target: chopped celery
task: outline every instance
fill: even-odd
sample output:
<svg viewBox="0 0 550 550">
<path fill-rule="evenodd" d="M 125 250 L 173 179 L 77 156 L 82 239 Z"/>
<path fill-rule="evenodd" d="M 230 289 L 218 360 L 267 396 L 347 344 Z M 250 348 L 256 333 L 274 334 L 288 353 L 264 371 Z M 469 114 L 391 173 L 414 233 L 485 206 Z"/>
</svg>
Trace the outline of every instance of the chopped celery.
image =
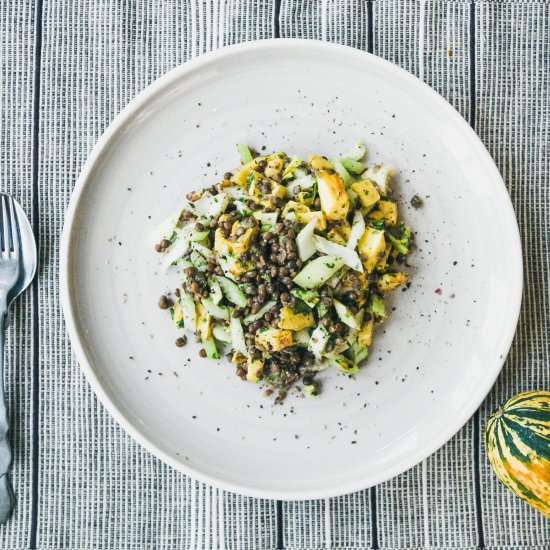
<svg viewBox="0 0 550 550">
<path fill-rule="evenodd" d="M 157 244 L 164 239 L 167 239 L 171 237 L 178 223 L 180 213 L 178 212 L 177 214 L 170 217 L 163 221 L 154 228 L 150 233 L 147 238 L 147 244 L 152 247 Z"/>
<path fill-rule="evenodd" d="M 357 253 L 353 249 L 338 244 L 319 236 L 314 237 L 316 247 L 319 252 L 341 258 L 345 265 L 359 272 L 363 272 L 363 266 Z"/>
<path fill-rule="evenodd" d="M 343 155 L 344 158 L 350 159 L 356 161 L 361 161 L 366 154 L 366 148 L 362 142 L 358 142 L 352 150 Z"/>
<path fill-rule="evenodd" d="M 298 274 L 293 280 L 299 286 L 305 289 L 311 289 L 319 287 L 322 285 L 335 273 L 344 265 L 344 260 L 340 257 L 327 255 L 316 258 L 307 264 Z"/>
<path fill-rule="evenodd" d="M 176 327 L 180 328 L 184 328 L 183 311 L 180 303 L 176 302 L 170 309 L 170 314 L 173 322 Z"/>
<path fill-rule="evenodd" d="M 325 350 L 327 344 L 330 338 L 330 335 L 326 329 L 321 323 L 312 331 L 309 346 L 309 350 L 314 354 L 317 359 L 321 358 Z"/>
<path fill-rule="evenodd" d="M 205 246 L 197 242 L 192 242 L 191 245 L 192 249 L 199 253 L 200 254 L 207 260 L 214 261 L 215 257 L 214 252 Z"/>
<path fill-rule="evenodd" d="M 314 231 L 317 223 L 317 219 L 313 219 L 305 225 L 298 234 L 296 238 L 296 243 L 299 256 L 302 261 L 308 260 L 316 251 L 316 243 L 314 235 Z"/>
<path fill-rule="evenodd" d="M 284 180 L 290 179 L 295 176 L 294 175 L 295 169 L 296 169 L 302 164 L 303 160 L 298 156 L 294 156 L 285 169 L 283 173 L 282 178 Z"/>
<path fill-rule="evenodd" d="M 236 283 L 225 277 L 221 276 L 216 276 L 215 279 L 219 284 L 221 288 L 223 293 L 229 301 L 242 308 L 246 307 L 247 303 L 247 300 L 245 295 Z"/>
<path fill-rule="evenodd" d="M 334 168 L 342 178 L 346 187 L 349 187 L 355 180 L 349 173 L 343 165 L 338 159 L 334 159 L 333 161 Z"/>
<path fill-rule="evenodd" d="M 306 174 L 306 175 L 300 177 L 293 180 L 287 184 L 286 193 L 287 198 L 291 198 L 295 195 L 295 191 L 298 187 L 302 189 L 308 189 L 314 187 L 317 180 L 313 175 Z"/>
<path fill-rule="evenodd" d="M 332 358 L 331 358 L 329 362 L 331 366 L 335 367 L 341 371 L 347 374 L 358 374 L 359 370 L 358 366 L 353 364 L 354 363 L 342 355 L 338 355 Z"/>
<path fill-rule="evenodd" d="M 176 264 L 178 268 L 181 273 L 183 280 L 187 280 L 187 276 L 184 270 L 193 265 L 189 260 L 182 258 L 180 258 L 176 263 Z"/>
<path fill-rule="evenodd" d="M 258 219 L 262 227 L 262 232 L 265 232 L 269 230 L 277 223 L 278 219 L 278 212 L 269 213 L 259 212 L 254 212 L 253 215 L 256 219 Z"/>
<path fill-rule="evenodd" d="M 223 296 L 222 290 L 220 285 L 216 279 L 212 278 L 209 281 L 210 293 L 210 297 L 214 303 L 214 304 L 218 305 L 221 300 L 222 300 Z"/>
<path fill-rule="evenodd" d="M 211 219 L 220 215 L 225 211 L 229 203 L 229 196 L 225 193 L 218 193 L 216 196 L 206 191 L 198 200 L 189 203 L 189 208 L 199 217 Z"/>
<path fill-rule="evenodd" d="M 202 340 L 203 347 L 205 351 L 208 358 L 213 359 L 218 359 L 220 358 L 219 353 L 216 346 L 216 343 L 213 337 L 211 337 L 205 340 Z"/>
<path fill-rule="evenodd" d="M 351 311 L 342 303 L 337 300 L 333 300 L 333 304 L 338 316 L 341 321 L 352 329 L 358 329 L 355 318 Z"/>
<path fill-rule="evenodd" d="M 208 238 L 209 234 L 209 230 L 204 230 L 206 231 L 198 231 L 190 235 L 190 241 L 200 243 L 204 241 Z"/>
<path fill-rule="evenodd" d="M 348 158 L 341 158 L 340 160 L 344 168 L 349 172 L 359 175 L 364 172 L 366 168 L 364 164 L 358 161 Z"/>
<path fill-rule="evenodd" d="M 368 357 L 368 347 L 361 347 L 356 341 L 351 348 L 351 352 L 353 356 L 353 363 L 357 366 L 362 362 Z"/>
<path fill-rule="evenodd" d="M 355 208 L 357 207 L 358 197 L 357 193 L 350 187 L 348 190 L 348 194 L 351 208 Z"/>
<path fill-rule="evenodd" d="M 386 235 L 392 243 L 398 252 L 405 254 L 409 253 L 411 231 L 409 227 L 406 223 L 402 222 L 398 226 L 397 230 L 398 234 L 398 238 L 393 235 L 390 230 L 386 231 Z"/>
<path fill-rule="evenodd" d="M 207 262 L 204 257 L 195 250 L 193 250 L 190 255 L 190 259 L 193 265 L 200 271 L 206 271 Z"/>
<path fill-rule="evenodd" d="M 368 178 L 374 183 L 375 183 L 379 190 L 382 195 L 388 195 L 390 191 L 390 181 L 395 172 L 394 168 L 389 165 L 375 165 L 377 166 L 369 167 L 363 175 L 364 178 Z"/>
<path fill-rule="evenodd" d="M 365 230 L 365 222 L 363 216 L 360 211 L 355 211 L 350 232 L 350 233 L 346 247 L 354 250 L 356 247 L 359 240 L 363 234 Z"/>
<path fill-rule="evenodd" d="M 306 329 L 302 329 L 294 334 L 294 340 L 295 344 L 305 346 L 307 347 L 309 343 L 311 337 L 310 330 Z"/>
<path fill-rule="evenodd" d="M 341 270 L 336 273 L 327 281 L 327 285 L 331 288 L 335 289 L 338 285 L 341 280 L 346 274 L 349 270 L 350 268 L 346 266 L 343 266 Z"/>
<path fill-rule="evenodd" d="M 230 333 L 232 345 L 234 349 L 244 355 L 248 355 L 247 347 L 245 341 L 243 328 L 240 320 L 231 316 L 230 323 Z"/>
<path fill-rule="evenodd" d="M 235 265 L 236 261 L 235 257 L 230 255 L 221 254 L 216 257 L 226 277 L 230 279 L 235 280 L 235 276 L 231 272 L 231 268 Z M 223 290 L 223 284 L 222 287 Z"/>
<path fill-rule="evenodd" d="M 240 155 L 242 164 L 247 164 L 253 160 L 253 157 L 248 146 L 246 144 L 242 143 L 238 143 L 236 146 L 239 154 Z"/>
<path fill-rule="evenodd" d="M 320 318 L 322 318 L 328 311 L 330 309 L 321 302 L 319 302 L 316 307 L 318 316 Z"/>
<path fill-rule="evenodd" d="M 371 303 L 371 307 L 372 313 L 380 317 L 384 318 L 386 317 L 385 302 L 384 298 L 376 294 L 372 294 Z"/>
<path fill-rule="evenodd" d="M 224 187 L 224 192 L 228 195 L 230 199 L 235 201 L 242 200 L 246 200 L 247 196 L 247 194 L 245 190 L 241 187 L 234 186 L 230 186 L 228 187 Z"/>
<path fill-rule="evenodd" d="M 196 328 L 196 308 L 195 303 L 192 297 L 184 290 L 180 288 L 180 303 L 182 310 L 183 315 L 184 327 L 188 330 L 195 332 Z"/>
<path fill-rule="evenodd" d="M 226 343 L 231 343 L 232 341 L 231 337 L 225 325 L 221 324 L 215 324 L 212 328 L 212 333 L 216 340 Z"/>
<path fill-rule="evenodd" d="M 189 241 L 179 239 L 174 242 L 163 255 L 163 268 L 166 269 L 178 261 L 186 252 L 189 248 Z"/>
<path fill-rule="evenodd" d="M 402 240 L 397 239 L 388 231 L 386 231 L 385 234 L 389 239 L 397 251 L 402 254 L 407 254 L 408 252 L 408 248 L 404 243 Z"/>
<path fill-rule="evenodd" d="M 315 307 L 320 300 L 318 292 L 314 290 L 292 289 L 291 294 L 297 298 L 298 298 L 304 302 L 311 308 Z"/>
<path fill-rule="evenodd" d="M 238 212 L 244 216 L 249 216 L 253 213 L 252 212 L 245 203 L 238 200 L 234 201 L 234 205 L 237 211 Z"/>
<path fill-rule="evenodd" d="M 201 302 L 209 315 L 215 318 L 225 320 L 229 319 L 229 309 L 226 307 L 222 307 L 215 304 L 211 298 L 202 298 Z"/>
</svg>

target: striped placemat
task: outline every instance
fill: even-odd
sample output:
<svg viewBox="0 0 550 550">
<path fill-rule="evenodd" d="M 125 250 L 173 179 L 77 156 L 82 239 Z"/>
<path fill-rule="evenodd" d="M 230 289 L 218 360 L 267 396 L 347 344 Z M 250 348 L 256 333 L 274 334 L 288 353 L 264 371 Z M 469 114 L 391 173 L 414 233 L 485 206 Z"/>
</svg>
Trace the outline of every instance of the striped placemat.
<svg viewBox="0 0 550 550">
<path fill-rule="evenodd" d="M 550 203 L 548 177 L 550 170 L 550 4 L 546 1 L 390 0 L 6 0 L 0 3 L 0 180 L 3 190 L 14 194 L 32 218 L 38 237 L 41 264 L 37 284 L 18 301 L 7 337 L 6 380 L 15 451 L 13 477 L 18 503 L 13 519 L 0 530 L 0 549 L 143 549 L 147 548 L 354 549 L 541 549 L 550 547 L 550 523 L 504 489 L 491 472 L 479 437 L 488 416 L 500 401 L 522 390 L 550 387 L 549 342 Z M 132 97 L 167 70 L 204 52 L 227 44 L 271 37 L 300 37 L 339 42 L 374 53 L 407 69 L 441 93 L 472 124 L 495 158 L 515 205 L 523 241 L 525 265 L 524 301 L 517 336 L 501 377 L 478 413 L 448 444 L 417 467 L 377 487 L 340 498 L 295 503 L 258 500 L 230 494 L 193 481 L 159 462 L 123 433 L 96 400 L 75 361 L 64 328 L 58 296 L 58 248 L 64 214 L 79 170 L 102 131 Z"/>
</svg>

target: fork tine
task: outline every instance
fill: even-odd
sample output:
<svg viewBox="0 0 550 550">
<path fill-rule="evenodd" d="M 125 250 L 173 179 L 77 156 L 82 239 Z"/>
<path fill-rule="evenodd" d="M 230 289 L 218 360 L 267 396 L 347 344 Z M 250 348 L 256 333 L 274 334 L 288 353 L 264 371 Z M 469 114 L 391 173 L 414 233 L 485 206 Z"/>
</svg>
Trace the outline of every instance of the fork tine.
<svg viewBox="0 0 550 550">
<path fill-rule="evenodd" d="M 9 256 L 9 231 L 8 212 L 6 206 L 6 195 L 2 195 L 2 254 L 4 257 Z"/>
<path fill-rule="evenodd" d="M 19 222 L 16 209 L 15 208 L 15 203 L 14 199 L 10 195 L 9 200 L 10 211 L 11 231 L 11 238 L 13 250 L 12 256 L 18 259 L 20 246 L 19 241 Z"/>
</svg>

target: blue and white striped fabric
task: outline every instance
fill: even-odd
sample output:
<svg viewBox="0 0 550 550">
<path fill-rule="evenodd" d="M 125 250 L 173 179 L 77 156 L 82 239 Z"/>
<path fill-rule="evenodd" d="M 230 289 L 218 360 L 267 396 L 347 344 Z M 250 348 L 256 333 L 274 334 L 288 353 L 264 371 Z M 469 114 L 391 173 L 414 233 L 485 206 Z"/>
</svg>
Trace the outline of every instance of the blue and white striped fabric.
<svg viewBox="0 0 550 550">
<path fill-rule="evenodd" d="M 18 198 L 31 217 L 38 233 L 41 266 L 37 283 L 17 304 L 7 339 L 6 378 L 15 452 L 13 477 L 18 503 L 13 519 L 0 530 L 0 548 L 5 550 L 48 549 L 366 549 L 548 549 L 550 541 L 550 523 L 499 485 L 486 460 L 479 433 L 497 403 L 524 389 L 550 388 L 550 190 L 550 5 L 548 1 L 422 0 L 5 0 L 0 3 L 0 185 Z M 473 125 L 497 162 L 515 205 L 523 241 L 525 265 L 525 296 L 517 337 L 501 377 L 478 413 L 445 447 L 410 471 L 373 489 L 334 499 L 293 503 L 256 500 L 219 491 L 177 473 L 144 451 L 117 426 L 93 395 L 72 354 L 65 331 L 58 298 L 58 245 L 64 215 L 79 169 L 102 131 L 131 98 L 168 69 L 204 52 L 227 44 L 275 36 L 324 39 L 371 51 L 411 71 L 441 93 Z"/>
</svg>

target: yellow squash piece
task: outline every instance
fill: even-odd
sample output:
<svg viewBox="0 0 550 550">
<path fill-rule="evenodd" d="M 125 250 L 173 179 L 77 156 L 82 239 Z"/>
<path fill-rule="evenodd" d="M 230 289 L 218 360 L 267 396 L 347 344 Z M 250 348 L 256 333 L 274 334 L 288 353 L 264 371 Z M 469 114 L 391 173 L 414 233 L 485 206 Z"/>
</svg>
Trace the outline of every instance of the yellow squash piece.
<svg viewBox="0 0 550 550">
<path fill-rule="evenodd" d="M 223 232 L 221 228 L 217 228 L 215 232 L 214 245 L 214 250 L 219 254 L 227 254 L 231 253 L 232 249 L 232 242 L 224 236 Z"/>
<path fill-rule="evenodd" d="M 389 256 L 392 249 L 391 244 L 390 244 L 388 245 L 387 245 L 383 255 L 381 256 L 376 265 L 376 269 L 381 271 L 385 269 L 387 265 L 387 261 Z"/>
<path fill-rule="evenodd" d="M 290 213 L 294 213 L 297 217 L 299 213 L 309 213 L 310 211 L 308 207 L 293 200 L 287 202 L 282 212 L 282 216 L 285 220 Z"/>
<path fill-rule="evenodd" d="M 237 257 L 228 270 L 234 277 L 238 277 L 249 271 L 253 271 L 255 269 L 255 265 L 250 262 L 245 262 L 238 258 Z"/>
<path fill-rule="evenodd" d="M 373 334 L 374 322 L 372 318 L 370 320 L 363 322 L 359 333 L 357 339 L 359 346 L 363 347 L 367 347 L 371 345 L 372 341 Z"/>
<path fill-rule="evenodd" d="M 368 217 L 375 220 L 383 220 L 387 226 L 394 226 L 397 224 L 398 216 L 398 211 L 397 204 L 392 201 L 380 200 L 378 203 L 378 210 L 369 213 Z"/>
<path fill-rule="evenodd" d="M 340 234 L 344 239 L 347 242 L 349 239 L 350 234 L 351 230 L 351 227 L 347 220 L 343 220 L 345 221 L 340 222 L 338 226 L 337 227 Z"/>
<path fill-rule="evenodd" d="M 333 169 L 333 164 L 325 158 L 317 155 L 311 154 L 308 160 L 310 166 L 316 170 L 329 169 Z"/>
<path fill-rule="evenodd" d="M 265 169 L 264 173 L 266 177 L 270 178 L 279 174 L 282 170 L 284 164 L 283 160 L 280 156 L 276 155 L 272 155 L 267 158 L 267 166 Z"/>
<path fill-rule="evenodd" d="M 355 182 L 351 185 L 351 189 L 357 194 L 362 206 L 369 207 L 375 204 L 380 199 L 380 195 L 378 191 L 371 180 L 367 179 Z"/>
<path fill-rule="evenodd" d="M 238 351 L 234 351 L 231 360 L 232 363 L 237 364 L 242 364 L 246 362 L 247 361 L 247 357 L 240 352 Z"/>
<path fill-rule="evenodd" d="M 272 190 L 270 194 L 276 197 L 280 198 L 284 198 L 286 194 L 287 189 L 286 186 L 276 183 L 272 186 Z"/>
<path fill-rule="evenodd" d="M 333 226 L 327 233 L 327 239 L 335 243 L 340 245 L 345 246 L 347 241 L 343 238 L 337 230 Z"/>
<path fill-rule="evenodd" d="M 237 255 L 240 255 L 247 251 L 250 247 L 252 238 L 259 230 L 258 224 L 255 224 L 251 227 L 244 227 L 240 221 L 236 221 L 233 225 L 231 231 L 231 235 L 235 240 L 231 242 L 232 252 Z M 243 234 L 239 237 L 235 238 L 236 232 L 241 228 L 245 230 Z"/>
<path fill-rule="evenodd" d="M 271 182 L 272 186 L 271 192 L 258 200 L 259 204 L 263 206 L 268 209 L 274 209 L 275 207 L 274 198 L 281 198 L 285 197 L 286 193 L 286 187 L 275 182 Z"/>
<path fill-rule="evenodd" d="M 366 276 L 364 272 L 359 272 L 352 270 L 350 270 L 345 273 L 341 279 L 341 283 L 344 288 L 354 289 L 354 280 L 359 282 L 361 286 L 360 288 L 364 290 L 368 289 L 368 281 Z"/>
<path fill-rule="evenodd" d="M 263 327 L 256 332 L 256 344 L 267 351 L 280 351 L 285 348 L 293 345 L 293 336 L 291 331 L 287 330 L 267 327 Z"/>
<path fill-rule="evenodd" d="M 212 321 L 210 316 L 204 307 L 201 302 L 196 302 L 196 310 L 197 314 L 196 321 L 196 330 L 200 335 L 203 342 L 209 340 L 212 334 L 211 330 L 212 326 Z"/>
<path fill-rule="evenodd" d="M 323 231 L 327 226 L 327 221 L 324 213 L 319 211 L 310 211 L 309 207 L 303 204 L 301 204 L 295 201 L 288 201 L 282 213 L 282 217 L 285 219 L 289 219 L 289 214 L 293 213 L 295 215 L 298 222 L 305 224 L 309 223 L 312 219 L 316 219 L 316 229 Z"/>
<path fill-rule="evenodd" d="M 397 288 L 407 283 L 408 279 L 404 272 L 397 272 L 395 273 L 388 273 L 384 274 L 379 278 L 378 282 L 378 286 L 381 291 L 386 292 Z"/>
<path fill-rule="evenodd" d="M 349 196 L 345 188 L 344 182 L 341 176 L 333 170 L 321 170 L 318 174 L 318 191 L 322 208 L 328 220 L 342 220 L 346 218 L 350 205 Z"/>
<path fill-rule="evenodd" d="M 261 179 L 261 174 L 255 171 L 251 171 L 248 173 L 253 175 L 252 180 L 248 185 L 248 194 L 252 199 L 257 200 L 263 197 L 263 194 L 259 187 Z M 247 184 L 249 179 L 247 176 Z"/>
<path fill-rule="evenodd" d="M 259 377 L 262 372 L 264 365 L 263 361 L 259 359 L 253 359 L 249 358 L 247 361 L 247 375 L 246 377 L 248 381 L 255 382 L 259 381 Z"/>
<path fill-rule="evenodd" d="M 297 313 L 293 312 L 292 308 L 288 306 L 284 306 L 281 310 L 280 314 L 279 327 L 283 329 L 298 331 L 315 325 L 315 320 L 313 314 L 310 312 L 301 312 Z"/>
<path fill-rule="evenodd" d="M 308 224 L 312 219 L 316 219 L 316 224 L 315 228 L 321 231 L 327 228 L 327 223 L 326 218 L 323 212 L 317 211 L 313 211 L 309 212 L 301 212 L 296 214 L 297 220 L 301 223 Z"/>
<path fill-rule="evenodd" d="M 312 193 L 303 191 L 296 195 L 296 200 L 301 204 L 305 205 L 309 207 L 312 206 L 314 201 Z"/>
<path fill-rule="evenodd" d="M 364 259 L 364 266 L 367 272 L 372 272 L 384 251 L 386 247 L 384 232 L 368 226 L 357 244 L 359 252 Z"/>
<path fill-rule="evenodd" d="M 233 176 L 232 181 L 243 187 L 247 186 L 248 177 L 251 171 L 256 169 L 260 160 L 262 160 L 262 157 L 257 157 L 259 158 L 254 159 L 240 168 Z"/>
</svg>

